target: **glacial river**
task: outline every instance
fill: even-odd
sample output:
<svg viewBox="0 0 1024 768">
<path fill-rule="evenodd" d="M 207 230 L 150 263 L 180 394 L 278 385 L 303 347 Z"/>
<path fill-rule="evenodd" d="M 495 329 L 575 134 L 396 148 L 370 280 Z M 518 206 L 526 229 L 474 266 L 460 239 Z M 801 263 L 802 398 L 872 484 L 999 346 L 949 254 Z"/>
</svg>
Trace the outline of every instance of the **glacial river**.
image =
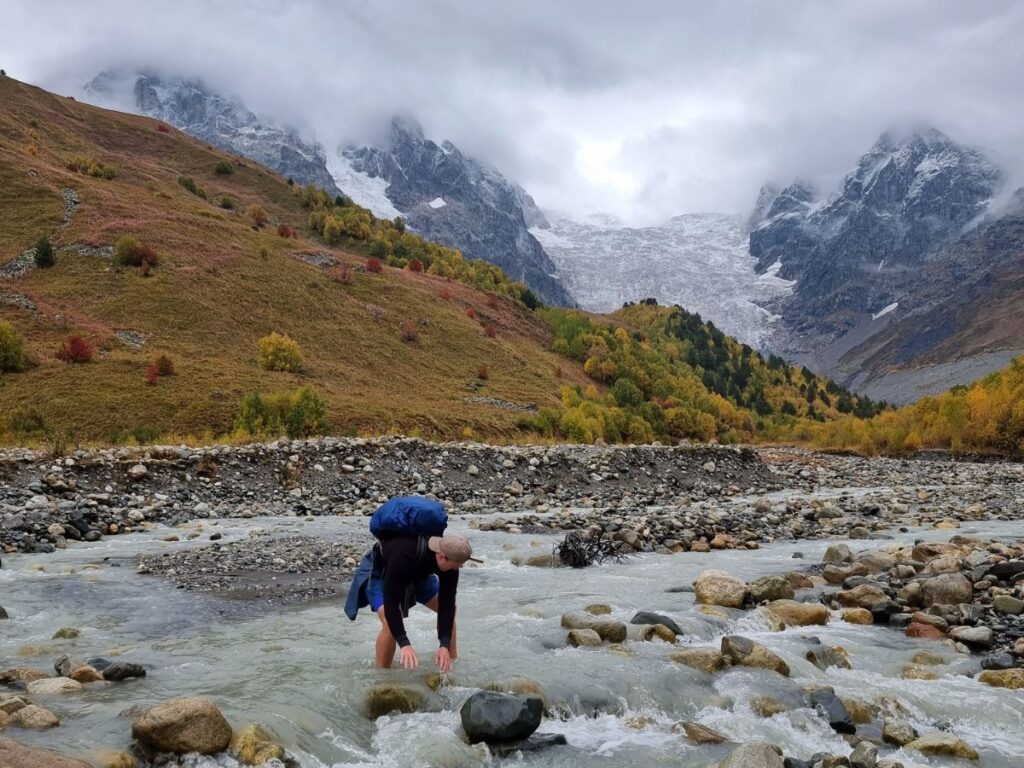
<svg viewBox="0 0 1024 768">
<path fill-rule="evenodd" d="M 800 687 L 818 683 L 870 703 L 887 696 L 901 700 L 921 734 L 946 727 L 979 750 L 982 768 L 1024 767 L 1024 695 L 980 684 L 968 676 L 979 670 L 979 660 L 886 628 L 856 626 L 835 620 L 827 626 L 768 632 L 754 613 L 724 610 L 725 619 L 702 612 L 691 594 L 670 590 L 690 585 L 703 568 L 720 568 L 747 580 L 818 561 L 829 541 L 774 544 L 758 550 L 637 556 L 625 563 L 577 571 L 516 567 L 512 556 L 550 551 L 552 538 L 468 531 L 486 564 L 463 571 L 459 596 L 460 661 L 428 712 L 367 720 L 362 705 L 366 689 L 378 680 L 422 680 L 435 644 L 432 614 L 419 607 L 410 618 L 410 633 L 425 668 L 419 672 L 373 670 L 371 660 L 378 621 L 367 613 L 351 624 L 337 599 L 240 618 L 217 598 L 181 591 L 159 578 L 134 573 L 136 554 L 176 550 L 203 542 L 164 542 L 168 529 L 155 530 L 71 547 L 52 555 L 5 555 L 0 575 L 0 601 L 12 618 L 0 623 L 0 667 L 27 665 L 49 668 L 60 653 L 141 663 L 149 669 L 147 678 L 119 684 L 86 686 L 79 694 L 35 698 L 60 716 L 63 725 L 46 733 L 8 729 L 4 735 L 83 758 L 129 746 L 131 721 L 119 712 L 186 694 L 212 696 L 235 727 L 262 723 L 304 768 L 435 767 L 454 768 L 501 764 L 460 739 L 458 707 L 467 695 L 491 680 L 518 675 L 537 680 L 564 715 L 544 721 L 540 731 L 564 734 L 570 745 L 510 760 L 512 765 L 576 767 L 704 766 L 726 754 L 732 746 L 695 746 L 670 728 L 681 719 L 699 722 L 738 742 L 765 738 L 804 760 L 819 751 L 847 754 L 851 748 L 803 703 Z M 739 633 L 761 642 L 783 657 L 793 670 L 789 679 L 761 670 L 735 668 L 712 677 L 667 660 L 674 648 L 662 642 L 629 641 L 633 656 L 598 648 L 566 649 L 560 615 L 597 601 L 611 604 L 614 618 L 628 622 L 637 609 L 670 614 L 688 633 L 679 645 L 718 645 L 722 634 Z M 330 538 L 344 535 L 347 526 L 366 523 L 340 518 L 218 521 L 225 542 L 247 536 L 254 527 L 276 534 L 303 532 Z M 821 671 L 803 658 L 809 636 L 847 648 L 853 669 Z M 916 651 L 927 648 L 947 655 L 938 681 L 903 681 L 898 674 Z M 770 718 L 757 717 L 748 704 L 758 695 L 771 695 L 794 708 Z M 885 747 L 880 752 L 912 766 L 943 766 L 956 762 Z M 1021 535 L 1019 523 L 966 524 L 958 533 Z M 76 641 L 51 641 L 54 631 L 65 625 L 82 630 Z M 949 531 L 913 531 L 898 538 L 948 538 Z M 201 758 L 195 766 L 233 768 L 234 760 Z"/>
</svg>

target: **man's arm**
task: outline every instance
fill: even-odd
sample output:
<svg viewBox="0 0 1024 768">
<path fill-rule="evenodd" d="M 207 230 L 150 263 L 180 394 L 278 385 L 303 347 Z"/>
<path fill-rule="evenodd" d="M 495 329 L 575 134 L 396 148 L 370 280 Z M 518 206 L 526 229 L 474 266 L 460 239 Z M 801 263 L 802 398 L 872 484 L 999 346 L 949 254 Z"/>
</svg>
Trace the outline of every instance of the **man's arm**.
<svg viewBox="0 0 1024 768">
<path fill-rule="evenodd" d="M 400 647 L 404 648 L 410 644 L 404 625 L 402 606 L 406 586 L 411 583 L 414 578 L 414 559 L 406 556 L 400 552 L 388 552 L 390 556 L 387 560 L 384 585 L 384 606 L 385 616 L 390 632 Z"/>
<path fill-rule="evenodd" d="M 439 573 L 439 587 L 437 630 L 440 647 L 449 648 L 454 624 L 457 585 L 459 577 L 459 569 Z"/>
</svg>

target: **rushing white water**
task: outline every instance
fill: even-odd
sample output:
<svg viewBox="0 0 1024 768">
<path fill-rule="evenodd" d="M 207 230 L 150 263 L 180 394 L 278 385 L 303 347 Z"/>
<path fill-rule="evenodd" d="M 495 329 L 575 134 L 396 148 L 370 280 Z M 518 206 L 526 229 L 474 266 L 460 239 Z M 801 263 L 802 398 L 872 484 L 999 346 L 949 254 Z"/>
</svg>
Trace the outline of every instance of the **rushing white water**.
<svg viewBox="0 0 1024 768">
<path fill-rule="evenodd" d="M 872 702 L 883 696 L 896 697 L 910 709 L 914 725 L 924 734 L 944 724 L 980 751 L 982 768 L 1018 768 L 1024 764 L 1024 702 L 1018 692 L 987 687 L 960 673 L 975 673 L 979 663 L 932 642 L 912 639 L 889 629 L 834 622 L 828 626 L 767 632 L 754 613 L 725 610 L 726 619 L 704 613 L 689 594 L 668 590 L 690 584 L 703 568 L 721 568 L 745 579 L 796 568 L 795 550 L 817 562 L 828 542 L 774 544 L 760 550 L 640 556 L 629 563 L 577 571 L 524 568 L 510 564 L 513 554 L 547 551 L 552 539 L 538 536 L 470 533 L 486 564 L 463 572 L 459 597 L 460 654 L 450 681 L 426 712 L 367 720 L 361 709 L 366 689 L 381 679 L 413 680 L 430 670 L 429 656 L 435 645 L 431 614 L 420 608 L 410 618 L 411 636 L 425 667 L 418 673 L 374 670 L 370 661 L 378 621 L 368 614 L 350 624 L 336 600 L 239 619 L 217 599 L 176 590 L 158 578 L 134 574 L 133 555 L 196 545 L 161 541 L 167 529 L 109 539 L 43 556 L 7 556 L 0 572 L 0 602 L 12 616 L 0 625 L 0 667 L 26 664 L 46 668 L 64 651 L 85 659 L 96 654 L 147 665 L 148 678 L 38 700 L 59 714 L 64 725 L 46 733 L 10 730 L 5 735 L 82 757 L 102 748 L 124 749 L 130 742 L 130 718 L 117 716 L 125 709 L 183 695 L 212 695 L 236 727 L 255 721 L 266 725 L 305 768 L 441 766 L 453 768 L 494 764 L 482 746 L 469 746 L 459 738 L 458 706 L 469 693 L 493 679 L 521 674 L 539 681 L 564 716 L 545 720 L 540 731 L 565 733 L 570 745 L 511 762 L 533 766 L 703 766 L 727 753 L 732 746 L 695 746 L 669 728 L 681 719 L 699 721 L 738 742 L 766 738 L 804 760 L 820 750 L 846 754 L 850 747 L 802 702 L 801 685 L 829 684 L 840 694 Z M 628 621 L 639 608 L 667 613 L 686 629 L 685 645 L 717 645 L 723 633 L 741 633 L 769 646 L 791 664 L 792 677 L 739 667 L 711 677 L 666 660 L 673 648 L 662 642 L 629 641 L 631 656 L 600 649 L 565 649 L 560 615 L 593 602 L 610 603 L 614 618 Z M 247 535 L 252 528 L 333 536 L 362 521 L 322 517 L 312 521 L 272 519 L 220 522 L 225 542 Z M 939 681 L 906 681 L 897 677 L 902 666 L 922 647 L 941 651 L 952 661 Z M 803 658 L 810 636 L 847 648 L 854 670 L 819 670 Z M 771 695 L 794 707 L 769 719 L 755 716 L 748 703 L 757 695 Z M 955 763 L 883 748 L 908 766 L 941 766 Z M 61 625 L 81 628 L 82 636 L 72 643 L 49 640 Z M 986 535 L 1019 534 L 1019 525 L 977 524 Z M 234 768 L 233 760 L 201 758 L 195 766 Z M 948 531 L 914 531 L 901 538 L 948 537 Z"/>
</svg>

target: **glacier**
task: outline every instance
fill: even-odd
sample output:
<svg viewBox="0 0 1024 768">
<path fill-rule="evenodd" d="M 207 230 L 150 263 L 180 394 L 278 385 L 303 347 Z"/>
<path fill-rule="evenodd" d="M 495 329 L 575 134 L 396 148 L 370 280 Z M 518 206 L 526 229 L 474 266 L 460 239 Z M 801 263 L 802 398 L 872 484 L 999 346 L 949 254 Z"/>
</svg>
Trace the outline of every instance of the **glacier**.
<svg viewBox="0 0 1024 768">
<path fill-rule="evenodd" d="M 664 304 L 676 304 L 709 320 L 728 334 L 759 349 L 767 339 L 777 317 L 760 305 L 793 291 L 794 282 L 778 277 L 782 264 L 773 264 L 763 275 L 755 272 L 755 260 L 749 252 L 747 217 L 713 213 L 679 214 L 660 226 L 628 227 L 607 214 L 597 214 L 578 220 L 567 218 L 555 219 L 549 228 L 535 227 L 530 230 L 558 267 L 558 276 L 583 309 L 604 313 L 618 308 L 625 302 L 653 298 Z"/>
</svg>

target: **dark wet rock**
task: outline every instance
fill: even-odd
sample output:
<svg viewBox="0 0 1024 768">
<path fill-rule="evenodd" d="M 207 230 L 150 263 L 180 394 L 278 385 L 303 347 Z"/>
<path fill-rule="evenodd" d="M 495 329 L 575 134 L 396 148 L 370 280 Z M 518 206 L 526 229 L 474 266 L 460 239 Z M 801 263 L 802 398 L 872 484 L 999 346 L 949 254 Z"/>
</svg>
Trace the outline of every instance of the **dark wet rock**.
<svg viewBox="0 0 1024 768">
<path fill-rule="evenodd" d="M 489 743 L 518 741 L 528 738 L 539 727 L 543 714 L 543 702 L 539 697 L 508 694 L 489 691 L 481 691 L 470 696 L 460 710 L 462 725 L 471 743 L 483 741 Z"/>
<path fill-rule="evenodd" d="M 500 758 L 510 757 L 520 752 L 525 753 L 530 753 L 548 749 L 552 747 L 567 745 L 567 740 L 563 734 L 546 734 L 536 733 L 527 738 L 516 742 L 506 742 L 489 744 L 489 749 L 494 756 Z"/>
<path fill-rule="evenodd" d="M 102 657 L 94 657 L 89 659 L 87 663 L 94 668 L 101 672 L 102 672 L 113 663 Z"/>
<path fill-rule="evenodd" d="M 120 681 L 132 678 L 137 678 L 146 677 L 146 671 L 144 667 L 138 664 L 122 662 L 109 664 L 102 671 L 103 678 L 109 681 Z"/>
<path fill-rule="evenodd" d="M 856 732 L 856 726 L 851 716 L 840 698 L 833 693 L 822 689 L 811 694 L 809 698 L 810 703 L 828 722 L 831 728 L 839 733 L 852 734 Z"/>
<path fill-rule="evenodd" d="M 629 622 L 634 625 L 655 625 L 659 624 L 665 626 L 677 635 L 681 635 L 685 633 L 674 620 L 662 614 L 645 611 L 638 611 Z"/>
<path fill-rule="evenodd" d="M 1015 666 L 1015 660 L 1012 654 L 1006 651 L 990 654 L 982 659 L 981 665 L 984 670 L 1001 670 L 1008 669 Z"/>
<path fill-rule="evenodd" d="M 0 620 L 4 620 L 9 619 L 9 616 L 6 610 L 1 606 L 0 607 Z"/>
</svg>

